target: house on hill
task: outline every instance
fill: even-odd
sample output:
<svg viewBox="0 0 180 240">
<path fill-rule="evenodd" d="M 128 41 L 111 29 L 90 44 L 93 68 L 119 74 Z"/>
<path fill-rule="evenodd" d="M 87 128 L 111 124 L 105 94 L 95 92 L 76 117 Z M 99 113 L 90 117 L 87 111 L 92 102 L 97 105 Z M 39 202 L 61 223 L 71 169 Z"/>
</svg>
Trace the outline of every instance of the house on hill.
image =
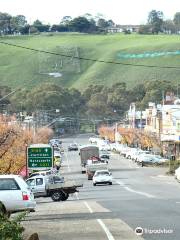
<svg viewBox="0 0 180 240">
<path fill-rule="evenodd" d="M 134 32 L 138 32 L 140 27 L 140 25 L 114 25 L 116 26 L 107 27 L 106 30 L 108 33 L 119 33 L 123 32 L 128 31 L 131 33 Z"/>
</svg>

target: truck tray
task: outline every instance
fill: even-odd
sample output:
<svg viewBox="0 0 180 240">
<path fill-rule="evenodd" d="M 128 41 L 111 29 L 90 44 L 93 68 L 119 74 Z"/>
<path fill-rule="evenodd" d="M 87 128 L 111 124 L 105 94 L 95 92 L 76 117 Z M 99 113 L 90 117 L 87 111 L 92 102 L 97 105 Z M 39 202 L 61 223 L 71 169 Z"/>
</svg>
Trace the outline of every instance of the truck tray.
<svg viewBox="0 0 180 240">
<path fill-rule="evenodd" d="M 81 187 L 84 185 L 73 180 L 69 180 L 62 183 L 59 183 L 47 184 L 46 189 L 50 190 L 57 189 L 73 188 Z"/>
</svg>

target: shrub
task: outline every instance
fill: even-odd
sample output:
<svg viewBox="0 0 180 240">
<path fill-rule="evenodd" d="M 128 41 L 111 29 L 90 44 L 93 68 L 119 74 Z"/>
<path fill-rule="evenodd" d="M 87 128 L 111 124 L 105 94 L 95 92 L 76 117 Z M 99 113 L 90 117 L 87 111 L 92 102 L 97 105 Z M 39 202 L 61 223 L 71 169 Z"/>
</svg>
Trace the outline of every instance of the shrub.
<svg viewBox="0 0 180 240">
<path fill-rule="evenodd" d="M 0 208 L 0 239 L 3 240 L 23 240 L 23 236 L 24 228 L 20 223 L 24 218 L 26 214 L 27 213 L 22 213 L 18 215 L 14 218 L 12 219 L 8 218 L 8 216 L 3 213 L 2 208 Z M 0 204 L 1 206 L 1 202 Z"/>
</svg>

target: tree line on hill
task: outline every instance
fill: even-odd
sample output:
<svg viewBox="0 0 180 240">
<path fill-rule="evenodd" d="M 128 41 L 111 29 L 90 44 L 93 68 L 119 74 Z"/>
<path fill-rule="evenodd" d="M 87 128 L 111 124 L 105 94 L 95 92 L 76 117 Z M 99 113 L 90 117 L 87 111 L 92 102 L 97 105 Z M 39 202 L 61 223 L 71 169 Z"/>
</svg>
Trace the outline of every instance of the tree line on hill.
<svg viewBox="0 0 180 240">
<path fill-rule="evenodd" d="M 152 10 L 149 14 L 148 17 L 147 24 L 143 25 L 140 26 L 139 31 L 140 34 L 157 34 L 161 32 L 162 32 L 170 34 L 180 33 L 180 12 L 176 12 L 174 16 L 173 20 L 169 19 L 165 19 L 164 16 L 163 12 L 161 11 Z"/>
<path fill-rule="evenodd" d="M 106 32 L 109 27 L 116 27 L 116 24 L 111 20 L 106 20 L 101 13 L 96 16 L 93 16 L 88 13 L 78 17 L 73 18 L 70 16 L 64 16 L 59 24 L 54 24 L 52 25 L 48 24 L 44 24 L 38 19 L 31 24 L 29 24 L 25 16 L 21 15 L 13 16 L 7 13 L 0 12 L 0 35 L 19 34 L 34 34 L 44 32 L 70 32 L 93 33 L 102 33 Z M 140 25 L 138 33 L 143 34 L 157 34 L 160 32 L 170 33 L 171 34 L 176 33 L 180 33 L 180 12 L 176 12 L 174 16 L 173 20 L 169 19 L 165 19 L 162 11 L 153 10 L 148 14 L 147 23 L 144 25 Z M 131 33 L 131 32 L 124 28 L 124 33 Z"/>
<path fill-rule="evenodd" d="M 1 104 L 0 106 L 1 112 L 7 111 L 11 114 L 25 111 L 30 113 L 37 112 L 45 113 L 50 112 L 48 113 L 55 112 L 56 108 L 61 116 L 86 117 L 93 119 L 103 119 L 107 117 L 113 119 L 124 117 L 126 111 L 128 110 L 131 103 L 135 102 L 138 110 L 143 110 L 147 107 L 149 102 L 162 103 L 162 92 L 173 91 L 175 94 L 178 86 L 169 81 L 159 80 L 136 84 L 138 85 L 131 89 L 127 89 L 126 83 L 122 82 L 116 83 L 109 87 L 101 85 L 89 85 L 84 91 L 80 92 L 79 90 L 71 88 L 71 89 L 61 87 L 57 85 L 48 83 L 40 85 L 31 89 L 21 89 L 10 96 L 12 97 L 1 99 L 13 91 L 9 87 L 1 86 L 0 89 L 0 94 Z"/>
<path fill-rule="evenodd" d="M 74 32 L 95 33 L 100 33 L 104 28 L 109 27 L 114 25 L 114 23 L 111 19 L 107 20 L 103 18 L 103 15 L 99 14 L 98 15 L 94 17 L 90 14 L 85 14 L 85 15 L 73 18 L 70 16 L 64 16 L 60 22 L 59 24 L 54 24 L 52 25 L 48 24 L 44 24 L 38 19 L 31 24 L 28 23 L 26 17 L 23 15 L 12 16 L 9 14 L 0 12 L 0 34 L 2 35 L 13 34 L 32 34 L 44 32 Z"/>
</svg>

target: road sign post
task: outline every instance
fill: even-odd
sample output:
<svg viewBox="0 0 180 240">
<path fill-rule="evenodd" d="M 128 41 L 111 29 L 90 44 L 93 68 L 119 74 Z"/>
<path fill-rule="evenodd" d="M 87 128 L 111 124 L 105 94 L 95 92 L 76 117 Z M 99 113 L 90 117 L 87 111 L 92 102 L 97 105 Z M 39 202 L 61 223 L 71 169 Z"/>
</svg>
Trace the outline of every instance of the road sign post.
<svg viewBox="0 0 180 240">
<path fill-rule="evenodd" d="M 53 167 L 53 149 L 50 145 L 46 144 L 32 144 L 34 145 L 30 145 L 27 149 L 27 165 L 28 169 L 34 170 L 38 170 L 49 169 Z"/>
</svg>

